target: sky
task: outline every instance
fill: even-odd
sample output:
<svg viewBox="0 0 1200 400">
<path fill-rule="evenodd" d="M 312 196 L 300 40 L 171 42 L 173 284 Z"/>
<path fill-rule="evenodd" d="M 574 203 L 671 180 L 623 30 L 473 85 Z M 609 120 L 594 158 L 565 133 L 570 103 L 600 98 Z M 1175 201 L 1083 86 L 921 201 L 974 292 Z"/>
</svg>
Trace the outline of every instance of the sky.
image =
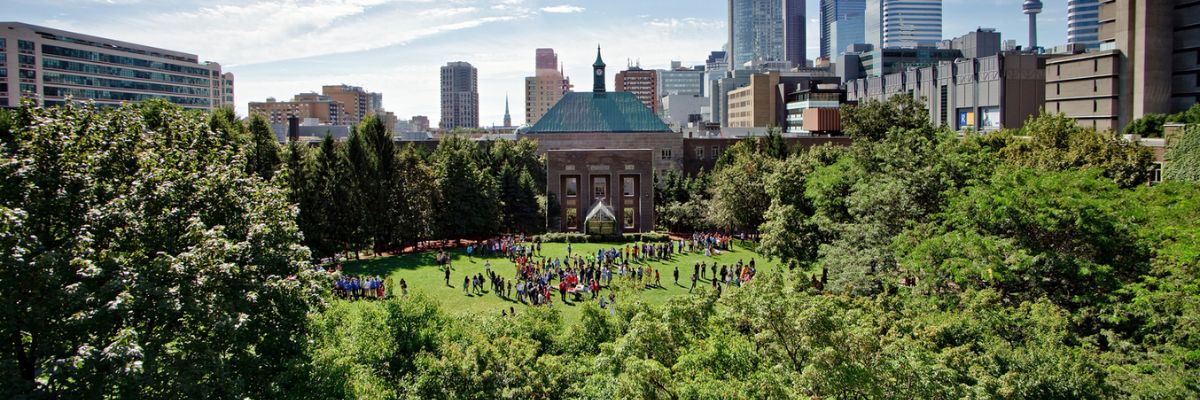
<svg viewBox="0 0 1200 400">
<path fill-rule="evenodd" d="M 195 54 L 202 60 L 217 62 L 235 75 L 236 111 L 245 116 L 248 102 L 274 97 L 283 101 L 301 92 L 319 92 L 322 85 L 347 84 L 383 94 L 383 107 L 403 119 L 416 115 L 429 116 L 433 125 L 440 119 L 439 67 L 450 61 L 468 61 L 479 70 L 481 126 L 502 125 L 505 97 L 509 98 L 513 121 L 518 125 L 524 121 L 524 78 L 534 73 L 534 49 L 554 48 L 578 91 L 591 90 L 591 68 L 597 44 L 602 46 L 611 91 L 614 75 L 629 63 L 639 63 L 644 68 L 667 68 L 674 59 L 686 65 L 702 65 L 711 51 L 720 50 L 727 41 L 727 0 L 170 0 L 8 0 L 0 18 Z M 1022 0 L 945 0 L 943 7 L 943 36 L 948 39 L 982 27 L 998 29 L 1003 40 L 1014 39 L 1022 46 L 1027 42 L 1027 18 L 1021 11 Z M 1039 42 L 1045 47 L 1066 43 L 1066 0 L 1045 0 L 1044 12 L 1038 16 Z M 807 0 L 807 57 L 819 56 L 818 0 Z"/>
</svg>

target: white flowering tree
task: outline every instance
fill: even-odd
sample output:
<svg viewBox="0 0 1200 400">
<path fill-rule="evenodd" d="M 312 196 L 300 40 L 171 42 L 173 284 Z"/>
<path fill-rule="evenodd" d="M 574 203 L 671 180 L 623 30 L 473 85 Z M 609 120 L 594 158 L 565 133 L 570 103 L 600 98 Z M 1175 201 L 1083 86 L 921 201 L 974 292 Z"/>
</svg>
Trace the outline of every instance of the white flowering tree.
<svg viewBox="0 0 1200 400">
<path fill-rule="evenodd" d="M 98 398 L 103 397 L 169 398 L 262 398 L 279 396 L 296 365 L 302 365 L 306 316 L 319 301 L 317 284 L 307 264 L 309 256 L 295 223 L 296 211 L 279 186 L 246 172 L 245 151 L 229 133 L 212 131 L 204 115 L 164 103 L 153 102 L 113 109 L 73 105 L 38 109 L 28 104 L 0 118 L 0 397 Z"/>
</svg>

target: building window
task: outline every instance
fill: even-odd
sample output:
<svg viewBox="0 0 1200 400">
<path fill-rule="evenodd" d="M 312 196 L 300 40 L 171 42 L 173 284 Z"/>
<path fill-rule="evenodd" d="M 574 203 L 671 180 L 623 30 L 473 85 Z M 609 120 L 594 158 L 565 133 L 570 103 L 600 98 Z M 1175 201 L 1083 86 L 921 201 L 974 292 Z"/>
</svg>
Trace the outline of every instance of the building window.
<svg viewBox="0 0 1200 400">
<path fill-rule="evenodd" d="M 578 193 L 578 177 L 567 177 L 565 183 L 565 192 L 567 197 L 572 198 L 577 197 Z"/>
<path fill-rule="evenodd" d="M 1161 177 L 1162 169 L 1162 163 L 1154 163 L 1152 167 L 1151 175 L 1149 179 L 1149 183 L 1154 184 L 1163 182 Z"/>
<path fill-rule="evenodd" d="M 697 146 L 695 149 L 695 157 L 701 161 L 704 157 L 704 150 L 703 146 Z"/>
<path fill-rule="evenodd" d="M 630 207 L 624 207 L 623 210 L 623 227 L 627 229 L 634 229 L 636 217 L 634 208 Z"/>
<path fill-rule="evenodd" d="M 1055 91 L 1056 95 L 1060 95 L 1061 93 L 1061 84 L 1057 84 L 1055 85 L 1056 89 Z"/>
<path fill-rule="evenodd" d="M 1093 112 L 1098 112 L 1098 102 L 1097 100 L 1093 100 Z"/>
<path fill-rule="evenodd" d="M 1098 64 L 1099 60 L 1098 59 L 1094 59 L 1093 68 L 1094 66 L 1094 72 L 1098 72 Z"/>
<path fill-rule="evenodd" d="M 716 160 L 719 156 L 719 146 L 712 146 L 711 159 Z"/>
<path fill-rule="evenodd" d="M 34 43 L 30 41 L 20 40 L 18 40 L 18 47 L 19 51 L 28 51 L 32 52 L 34 49 Z"/>
<path fill-rule="evenodd" d="M 627 176 L 622 178 L 623 195 L 626 197 L 634 197 L 636 191 L 635 188 L 635 178 Z"/>
<path fill-rule="evenodd" d="M 574 208 L 568 208 L 566 211 L 566 216 L 565 220 L 567 229 L 578 229 L 578 209 Z"/>
<path fill-rule="evenodd" d="M 607 177 L 593 177 L 593 199 L 602 199 L 606 198 L 607 190 Z"/>
<path fill-rule="evenodd" d="M 661 152 L 661 159 L 664 160 L 668 160 L 672 159 L 672 150 L 670 149 L 662 149 Z"/>
</svg>

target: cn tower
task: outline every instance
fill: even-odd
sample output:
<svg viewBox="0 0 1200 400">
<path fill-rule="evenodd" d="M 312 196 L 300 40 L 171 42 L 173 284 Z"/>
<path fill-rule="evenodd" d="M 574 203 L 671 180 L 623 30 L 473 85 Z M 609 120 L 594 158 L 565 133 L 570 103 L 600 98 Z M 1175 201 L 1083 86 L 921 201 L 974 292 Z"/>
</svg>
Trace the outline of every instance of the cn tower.
<svg viewBox="0 0 1200 400">
<path fill-rule="evenodd" d="M 1028 44 L 1029 51 L 1034 52 L 1037 48 L 1037 34 L 1036 15 L 1042 12 L 1043 5 L 1040 0 L 1025 0 L 1023 4 L 1023 12 L 1029 16 L 1029 46 Z"/>
</svg>

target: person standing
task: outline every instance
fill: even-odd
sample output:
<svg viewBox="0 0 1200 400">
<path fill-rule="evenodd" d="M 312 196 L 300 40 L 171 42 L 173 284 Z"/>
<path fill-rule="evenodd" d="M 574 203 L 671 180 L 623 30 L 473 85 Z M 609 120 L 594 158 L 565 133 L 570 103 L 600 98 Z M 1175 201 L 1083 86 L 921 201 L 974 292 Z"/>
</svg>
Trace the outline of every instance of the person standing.
<svg viewBox="0 0 1200 400">
<path fill-rule="evenodd" d="M 679 271 L 677 264 L 674 268 L 673 277 L 674 275 L 674 282 L 677 286 L 678 285 Z"/>
<path fill-rule="evenodd" d="M 696 288 L 697 284 L 698 278 L 696 274 L 691 275 L 691 286 L 688 293 L 692 293 L 692 291 Z"/>
</svg>

